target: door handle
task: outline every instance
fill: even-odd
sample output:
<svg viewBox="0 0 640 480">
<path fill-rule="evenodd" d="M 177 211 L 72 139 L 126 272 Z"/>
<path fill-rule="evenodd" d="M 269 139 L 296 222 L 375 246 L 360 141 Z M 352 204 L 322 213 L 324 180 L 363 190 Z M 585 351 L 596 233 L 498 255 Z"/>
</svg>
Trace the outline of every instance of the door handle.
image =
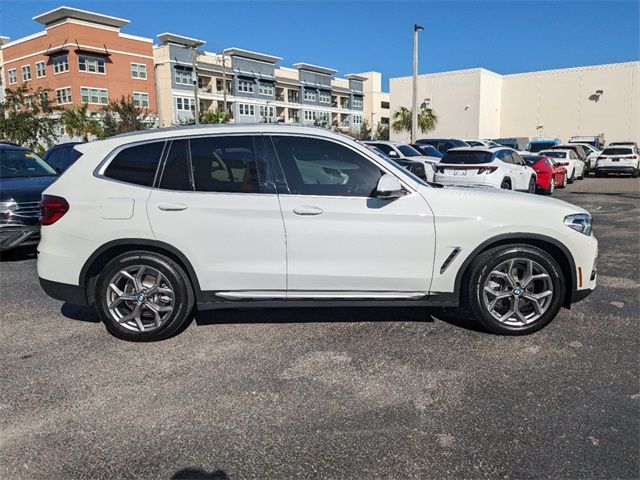
<svg viewBox="0 0 640 480">
<path fill-rule="evenodd" d="M 159 210 L 166 211 L 180 211 L 185 210 L 189 207 L 187 205 L 180 203 L 161 203 L 157 206 Z"/>
<path fill-rule="evenodd" d="M 323 213 L 323 210 L 321 208 L 313 206 L 299 206 L 301 207 L 294 207 L 293 211 L 296 215 L 307 216 L 311 216 L 318 215 Z"/>
</svg>

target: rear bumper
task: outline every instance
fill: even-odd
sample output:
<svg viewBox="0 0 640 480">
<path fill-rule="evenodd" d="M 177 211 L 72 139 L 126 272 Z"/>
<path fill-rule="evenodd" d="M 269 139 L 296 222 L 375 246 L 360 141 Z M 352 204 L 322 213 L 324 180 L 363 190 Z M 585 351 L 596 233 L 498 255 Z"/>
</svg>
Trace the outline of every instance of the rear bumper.
<svg viewBox="0 0 640 480">
<path fill-rule="evenodd" d="M 611 173 L 628 173 L 630 174 L 635 172 L 636 168 L 633 166 L 616 166 L 610 165 L 612 166 L 600 166 L 596 167 L 596 172 Z"/>
<path fill-rule="evenodd" d="M 594 290 L 595 289 L 582 289 L 584 290 L 579 290 L 573 291 L 571 298 L 571 304 L 576 303 L 584 299 L 590 295 Z"/>
<path fill-rule="evenodd" d="M 0 252 L 21 246 L 37 245 L 40 240 L 40 225 L 23 226 L 21 225 L 0 225 Z"/>
<path fill-rule="evenodd" d="M 77 285 L 66 284 L 39 278 L 40 285 L 47 295 L 55 299 L 77 305 L 88 305 L 85 292 L 83 288 Z"/>
</svg>

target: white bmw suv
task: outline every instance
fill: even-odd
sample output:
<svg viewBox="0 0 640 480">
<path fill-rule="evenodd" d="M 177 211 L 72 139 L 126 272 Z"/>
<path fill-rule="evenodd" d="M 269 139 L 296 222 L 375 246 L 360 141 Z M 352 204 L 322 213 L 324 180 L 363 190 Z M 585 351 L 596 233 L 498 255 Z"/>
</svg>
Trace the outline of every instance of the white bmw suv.
<svg viewBox="0 0 640 480">
<path fill-rule="evenodd" d="M 242 307 L 368 305 L 464 307 L 493 333 L 526 334 L 544 327 L 565 307 L 587 296 L 596 286 L 597 241 L 592 234 L 591 218 L 585 210 L 557 200 L 505 191 L 432 186 L 346 137 L 321 129 L 263 124 L 207 126 L 150 131 L 79 145 L 82 157 L 43 193 L 42 227 L 37 266 L 42 287 L 52 297 L 72 303 L 94 305 L 110 333 L 127 340 L 149 341 L 170 337 L 186 326 L 196 310 Z"/>
</svg>

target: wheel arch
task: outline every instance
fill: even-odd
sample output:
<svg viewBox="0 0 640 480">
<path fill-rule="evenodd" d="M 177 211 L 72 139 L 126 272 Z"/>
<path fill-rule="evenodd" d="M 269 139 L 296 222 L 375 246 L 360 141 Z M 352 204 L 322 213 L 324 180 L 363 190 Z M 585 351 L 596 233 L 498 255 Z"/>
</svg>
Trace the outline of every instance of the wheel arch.
<svg viewBox="0 0 640 480">
<path fill-rule="evenodd" d="M 515 233 L 511 234 L 504 234 L 489 238 L 483 242 L 470 253 L 464 260 L 456 275 L 455 284 L 455 291 L 459 296 L 462 291 L 462 285 L 469 273 L 469 267 L 474 258 L 485 251 L 498 246 L 513 244 L 525 244 L 541 248 L 551 255 L 560 267 L 567 283 L 563 305 L 566 308 L 570 308 L 572 293 L 577 284 L 575 262 L 570 252 L 567 247 L 556 239 L 544 235 L 528 233 Z"/>
<path fill-rule="evenodd" d="M 79 284 L 83 289 L 88 303 L 92 305 L 95 292 L 96 281 L 99 273 L 107 264 L 111 260 L 121 254 L 136 250 L 142 250 L 167 256 L 180 265 L 185 271 L 191 282 L 197 302 L 201 300 L 201 290 L 196 273 L 191 263 L 181 251 L 174 247 L 166 243 L 160 241 L 149 239 L 129 238 L 127 239 L 120 239 L 108 242 L 100 247 L 91 255 L 82 268 L 79 277 Z"/>
</svg>

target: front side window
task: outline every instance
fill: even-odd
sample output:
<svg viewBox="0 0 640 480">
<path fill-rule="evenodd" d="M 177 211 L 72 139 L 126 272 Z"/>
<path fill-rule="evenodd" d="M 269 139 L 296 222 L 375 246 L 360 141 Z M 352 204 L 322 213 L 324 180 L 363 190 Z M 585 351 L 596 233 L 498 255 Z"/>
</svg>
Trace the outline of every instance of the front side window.
<svg viewBox="0 0 640 480">
<path fill-rule="evenodd" d="M 85 87 L 81 87 L 81 99 L 83 103 L 104 105 L 108 104 L 108 91 L 105 89 L 101 89 Z"/>
<path fill-rule="evenodd" d="M 263 193 L 262 184 L 264 184 L 265 166 L 257 161 L 253 136 L 220 136 L 218 137 L 195 138 L 190 140 L 191 152 L 191 159 L 195 190 L 201 192 L 244 193 Z M 255 141 L 263 141 L 259 136 Z"/>
<path fill-rule="evenodd" d="M 69 71 L 69 63 L 67 54 L 62 54 L 64 55 L 59 55 L 53 58 L 52 62 L 53 64 L 53 68 L 54 74 L 64 73 Z"/>
<path fill-rule="evenodd" d="M 422 154 L 412 147 L 408 145 L 398 145 L 398 149 L 402 154 L 402 155 L 406 157 L 410 157 L 421 156 L 421 155 Z"/>
<path fill-rule="evenodd" d="M 26 65 L 21 67 L 22 76 L 22 80 L 24 81 L 28 81 L 31 80 L 31 70 L 30 65 Z"/>
<path fill-rule="evenodd" d="M 131 77 L 134 79 L 145 79 L 147 78 L 147 74 L 146 65 L 144 64 L 135 63 L 131 63 Z"/>
<path fill-rule="evenodd" d="M 108 178 L 124 182 L 148 187 L 152 186 L 154 181 L 165 143 L 164 141 L 160 141 L 133 146 L 123 149 L 112 160 L 104 171 L 104 176 Z"/>
<path fill-rule="evenodd" d="M 42 78 L 46 76 L 46 68 L 45 63 L 44 61 L 40 61 L 35 64 L 36 66 L 36 74 L 37 78 Z"/>
<path fill-rule="evenodd" d="M 64 88 L 56 89 L 56 103 L 59 105 L 67 104 L 72 103 L 72 94 L 71 87 L 66 87 Z"/>
<path fill-rule="evenodd" d="M 375 143 L 377 144 L 372 144 L 379 149 L 388 156 L 391 157 L 397 157 L 399 156 L 397 152 L 393 149 L 393 147 L 387 144 L 381 143 Z"/>
<path fill-rule="evenodd" d="M 148 108 L 149 106 L 149 95 L 148 93 L 140 92 L 133 92 L 133 96 L 134 104 L 137 107 L 144 108 Z"/>
<path fill-rule="evenodd" d="M 314 138 L 290 136 L 273 136 L 272 139 L 280 162 L 283 168 L 288 186 L 291 194 L 308 195 L 359 197 L 368 197 L 372 196 L 383 173 L 381 169 L 368 159 L 347 147 L 334 142 Z"/>
<path fill-rule="evenodd" d="M 16 69 L 10 69 L 12 70 L 8 70 L 8 82 L 9 84 L 13 84 L 17 83 L 17 74 Z"/>
<path fill-rule="evenodd" d="M 103 57 L 99 57 L 86 55 L 78 55 L 78 67 L 79 71 L 91 73 L 98 73 L 102 74 L 106 73 L 105 63 L 105 59 Z"/>
</svg>

